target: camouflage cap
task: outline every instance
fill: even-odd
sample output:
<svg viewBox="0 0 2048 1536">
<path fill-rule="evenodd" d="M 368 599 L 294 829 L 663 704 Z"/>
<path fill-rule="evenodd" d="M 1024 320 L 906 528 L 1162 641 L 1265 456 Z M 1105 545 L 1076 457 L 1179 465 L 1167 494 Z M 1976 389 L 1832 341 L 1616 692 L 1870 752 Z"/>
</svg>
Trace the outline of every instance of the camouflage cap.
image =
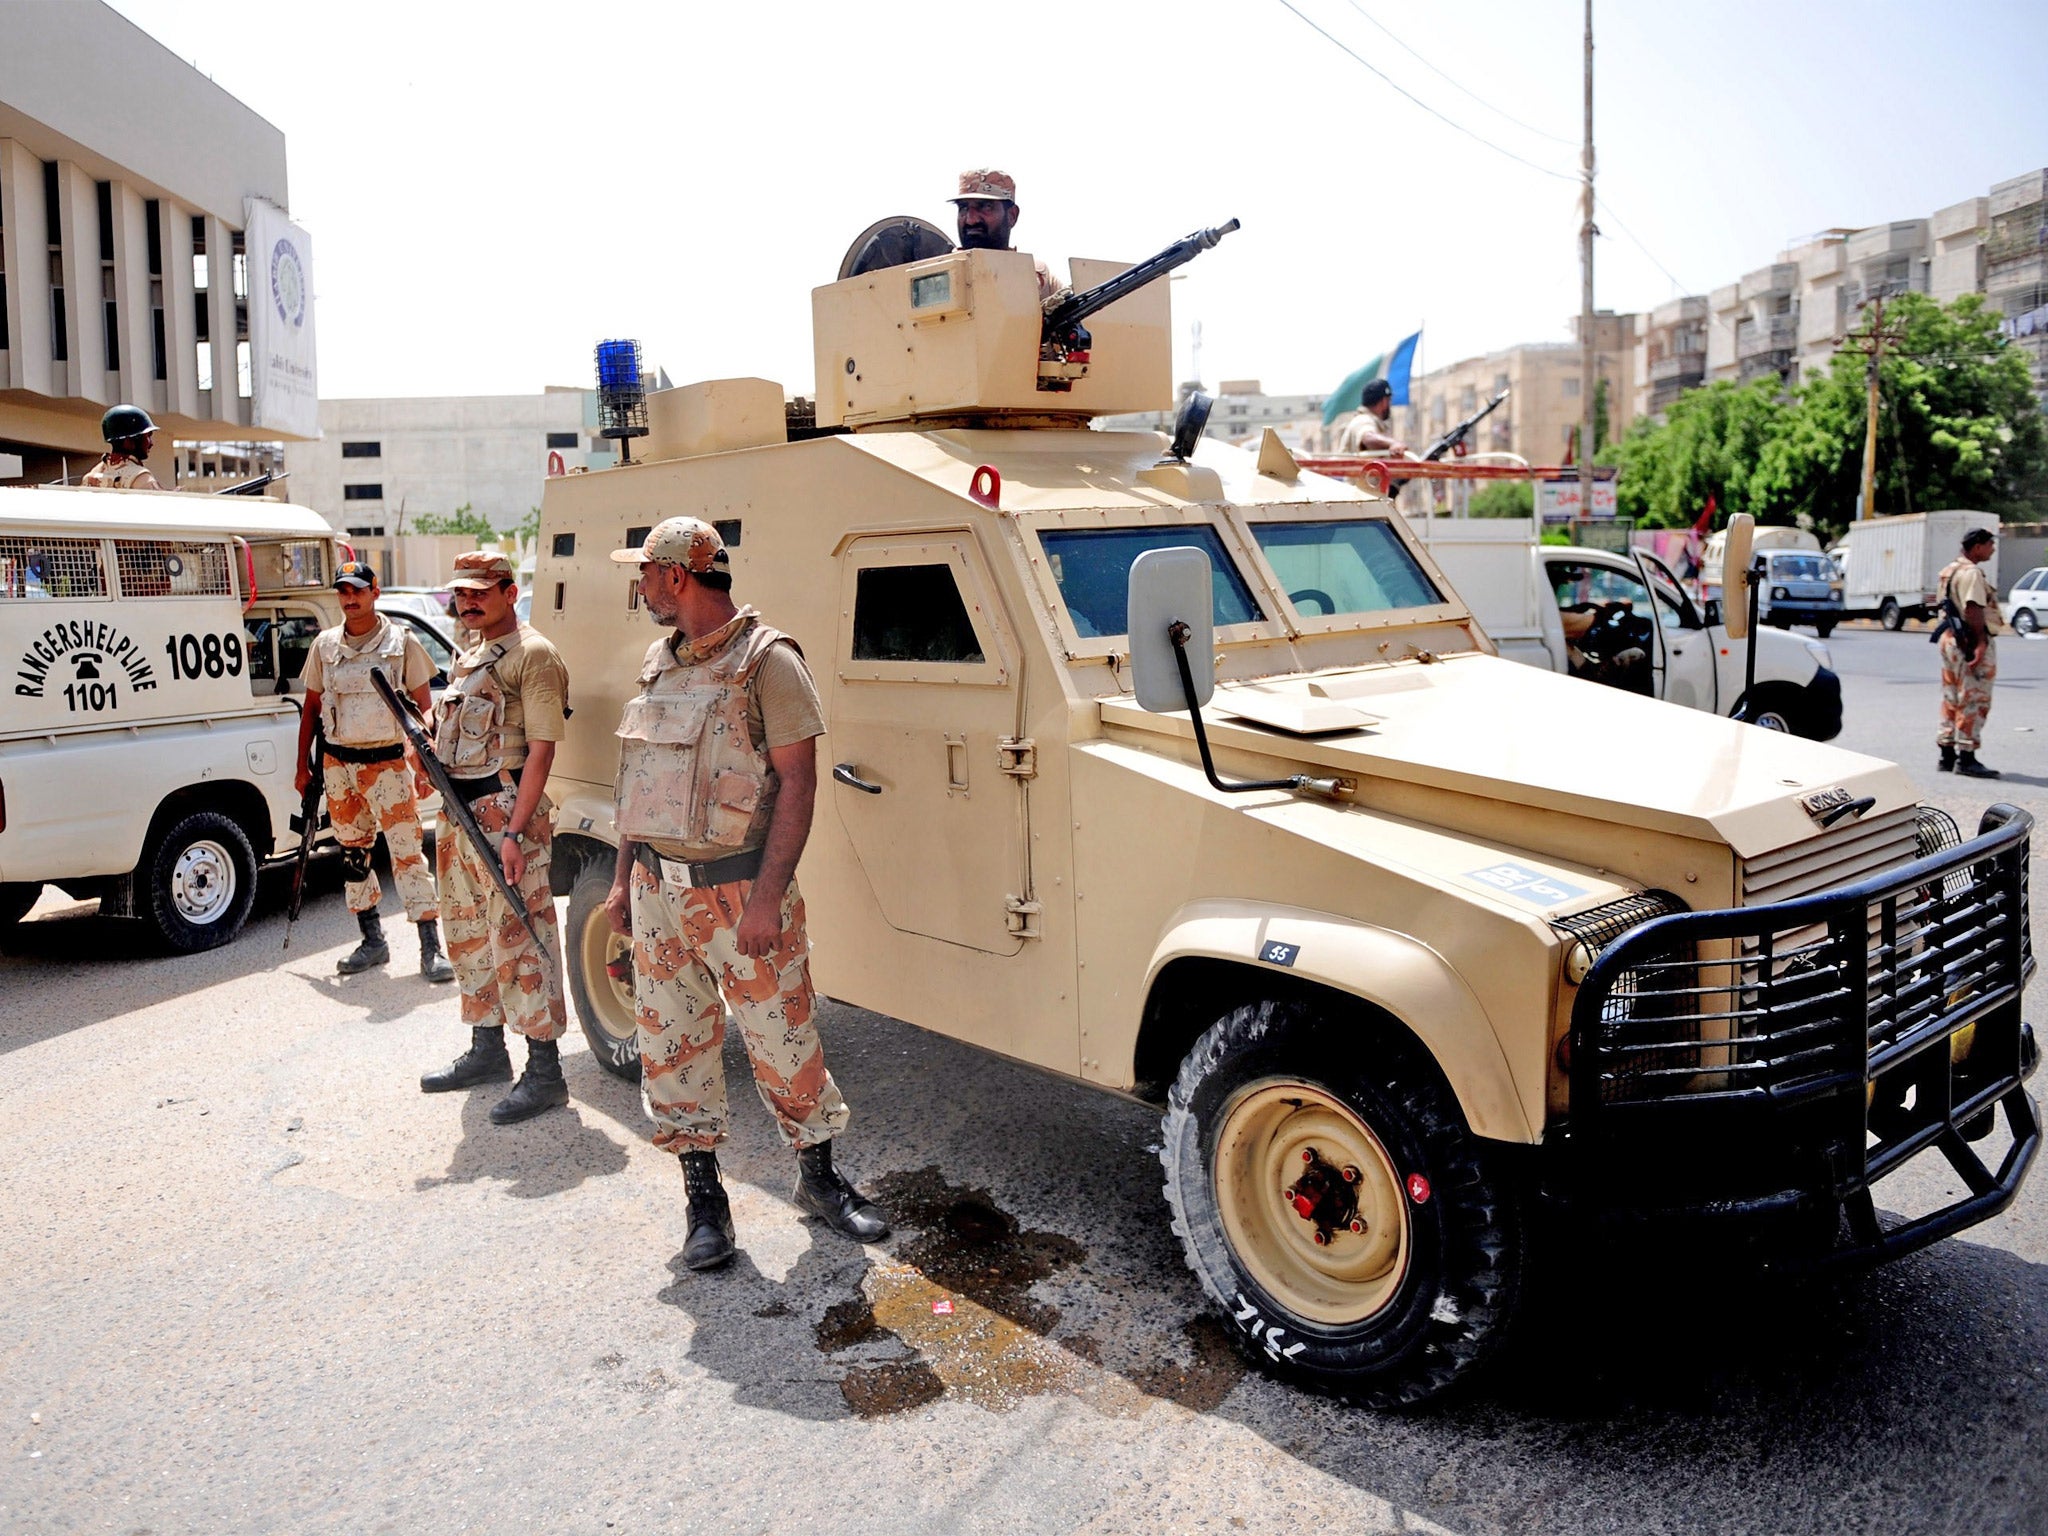
<svg viewBox="0 0 2048 1536">
<path fill-rule="evenodd" d="M 365 562 L 351 560 L 343 563 L 337 567 L 333 584 L 336 589 L 347 586 L 359 589 L 376 588 L 378 582 L 375 570 Z"/>
<path fill-rule="evenodd" d="M 655 525 L 646 536 L 640 549 L 614 550 L 609 557 L 614 563 L 631 564 L 659 563 L 676 565 L 693 572 L 707 572 L 715 567 L 729 568 L 730 560 L 722 539 L 712 524 L 693 517 L 680 516 L 667 519 Z"/>
<path fill-rule="evenodd" d="M 451 589 L 488 589 L 505 582 L 514 582 L 517 578 L 516 569 L 510 557 L 499 553 L 478 550 L 464 553 L 456 557 L 452 574 L 446 584 Z"/>
<path fill-rule="evenodd" d="M 1003 172 L 988 167 L 960 172 L 958 179 L 958 192 L 948 200 L 956 203 L 967 201 L 999 201 L 1015 203 L 1016 198 L 1016 184 L 1014 178 Z"/>
</svg>

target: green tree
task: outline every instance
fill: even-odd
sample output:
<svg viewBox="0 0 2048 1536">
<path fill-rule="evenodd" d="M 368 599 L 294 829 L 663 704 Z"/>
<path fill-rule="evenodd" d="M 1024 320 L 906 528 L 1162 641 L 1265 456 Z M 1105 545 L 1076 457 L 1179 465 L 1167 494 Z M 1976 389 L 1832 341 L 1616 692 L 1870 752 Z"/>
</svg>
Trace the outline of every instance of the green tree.
<svg viewBox="0 0 2048 1536">
<path fill-rule="evenodd" d="M 514 531 L 521 543 L 522 548 L 537 540 L 541 521 L 541 509 L 534 505 L 515 527 Z"/>
<path fill-rule="evenodd" d="M 471 504 L 465 503 L 451 514 L 424 513 L 413 519 L 413 532 L 430 535 L 458 535 L 484 539 L 496 539 L 497 531 L 485 515 L 474 512 Z"/>
<path fill-rule="evenodd" d="M 1475 518 L 1528 518 L 1534 516 L 1534 494 L 1532 485 L 1526 481 L 1497 480 L 1484 483 L 1472 494 L 1468 508 L 1468 515 Z"/>
<path fill-rule="evenodd" d="M 2025 357 L 1998 333 L 1998 317 L 1978 294 L 1965 295 L 1946 307 L 1919 294 L 1904 294 L 1886 303 L 1885 324 L 1900 337 L 1880 361 L 1877 463 L 1872 513 L 1955 508 L 1981 510 L 2007 517 L 2038 513 L 2048 495 L 2048 439 Z M 1838 530 L 1854 518 L 1860 488 L 1868 404 L 1868 358 L 1846 349 L 1798 389 L 1794 407 L 1758 465 L 1754 489 L 1787 517 L 1804 513 L 1817 526 Z M 1868 338 L 1872 322 L 1868 316 L 1852 335 Z"/>
<path fill-rule="evenodd" d="M 1607 457 L 1620 466 L 1617 492 L 1618 512 L 1647 527 L 1684 527 L 1696 521 L 1711 494 L 1721 515 L 1747 511 L 1764 519 L 1771 506 L 1757 496 L 1752 480 L 1767 445 L 1781 432 L 1787 408 L 1775 376 L 1744 385 L 1722 380 L 1679 396 L 1661 423 L 1642 417 Z"/>
<path fill-rule="evenodd" d="M 1596 381 L 1593 400 L 1592 425 L 1594 453 L 1597 462 L 1611 439 L 1610 388 L 1608 379 L 1602 377 Z"/>
</svg>

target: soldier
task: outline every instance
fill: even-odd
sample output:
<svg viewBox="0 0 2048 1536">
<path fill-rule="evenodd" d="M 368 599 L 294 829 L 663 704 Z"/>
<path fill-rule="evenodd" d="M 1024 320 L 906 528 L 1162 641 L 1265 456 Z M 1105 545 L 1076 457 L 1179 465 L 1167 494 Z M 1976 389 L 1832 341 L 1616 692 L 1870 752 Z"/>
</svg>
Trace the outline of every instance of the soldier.
<svg viewBox="0 0 2048 1536">
<path fill-rule="evenodd" d="M 832 1140 L 846 1125 L 849 1111 L 825 1065 L 815 1025 L 805 912 L 793 875 L 810 830 L 816 786 L 814 743 L 823 730 L 821 706 L 797 645 L 732 600 L 729 558 L 717 531 L 697 518 L 675 517 L 654 526 L 639 549 L 615 551 L 613 561 L 639 565 L 641 597 L 654 621 L 676 631 L 651 645 L 620 723 L 621 761 L 617 784 L 619 858 L 606 912 L 616 932 L 632 936 L 642 1087 L 659 1148 L 680 1153 L 688 1199 L 687 1267 L 707 1270 L 732 1258 L 735 1235 L 714 1149 L 725 1139 L 727 1105 L 721 1054 L 726 1004 L 739 1022 L 760 1095 L 800 1164 L 793 1201 L 843 1234 L 865 1243 L 888 1235 L 886 1216 L 832 1167 Z"/>
<path fill-rule="evenodd" d="M 339 974 L 352 975 L 389 962 L 390 952 L 377 910 L 382 891 L 370 858 L 379 831 L 385 835 L 407 920 L 419 926 L 420 974 L 434 984 L 452 980 L 455 973 L 440 949 L 435 886 L 422 851 L 423 835 L 416 798 L 431 791 L 417 765 L 409 767 L 401 730 L 369 678 L 378 667 L 427 714 L 432 709 L 430 687 L 435 668 L 422 647 L 401 626 L 375 612 L 379 586 L 374 568 L 354 560 L 338 567 L 334 584 L 345 618 L 342 625 L 321 632 L 310 649 L 302 676 L 307 690 L 301 720 L 296 788 L 303 796 L 312 771 L 308 758 L 316 718 L 324 734 L 322 772 L 331 821 L 342 849 L 346 901 L 359 923 L 362 943 L 336 963 Z"/>
<path fill-rule="evenodd" d="M 107 411 L 102 418 L 102 433 L 110 449 L 85 475 L 82 483 L 88 487 L 157 490 L 163 489 L 144 462 L 150 453 L 156 428 L 146 411 L 134 405 L 118 404 Z"/>
<path fill-rule="evenodd" d="M 1944 568 L 1937 582 L 1940 601 L 1952 601 L 1962 627 L 1960 634 L 1953 619 L 1943 625 L 1940 637 L 1942 691 L 1937 739 L 1939 770 L 1973 778 L 1996 779 L 1999 773 L 1976 758 L 1997 672 L 1994 636 L 2005 629 L 1995 592 L 1980 566 L 1991 558 L 1997 540 L 1989 530 L 1977 527 L 1964 535 L 1960 557 Z"/>
<path fill-rule="evenodd" d="M 950 200 L 956 205 L 959 242 L 961 248 L 1011 250 L 1011 234 L 1019 215 L 1014 178 L 995 169 L 975 169 L 959 174 L 957 194 Z M 1034 258 L 1041 300 L 1054 297 L 1063 287 L 1044 261 Z"/>
<path fill-rule="evenodd" d="M 557 920 L 549 879 L 553 809 L 542 793 L 566 717 L 567 673 L 556 646 L 517 619 L 515 570 L 506 556 L 477 551 L 457 556 L 452 580 L 459 621 L 481 638 L 457 659 L 436 720 L 435 750 L 486 835 L 498 840 L 494 851 L 545 943 L 545 957 L 494 884 L 482 855 L 443 813 L 437 823 L 437 868 L 447 916 L 448 951 L 461 986 L 463 1019 L 473 1028 L 470 1048 L 447 1067 L 422 1076 L 422 1091 L 439 1093 L 512 1077 L 504 1026 L 527 1037 L 527 1063 L 518 1083 L 489 1113 L 493 1124 L 512 1124 L 568 1102 L 557 1043 L 566 1026 Z"/>
<path fill-rule="evenodd" d="M 1391 385 L 1383 378 L 1375 378 L 1365 384 L 1362 391 L 1360 409 L 1345 426 L 1342 451 L 1346 453 L 1388 453 L 1406 454 L 1407 446 L 1389 434 L 1388 427 L 1392 412 Z"/>
</svg>

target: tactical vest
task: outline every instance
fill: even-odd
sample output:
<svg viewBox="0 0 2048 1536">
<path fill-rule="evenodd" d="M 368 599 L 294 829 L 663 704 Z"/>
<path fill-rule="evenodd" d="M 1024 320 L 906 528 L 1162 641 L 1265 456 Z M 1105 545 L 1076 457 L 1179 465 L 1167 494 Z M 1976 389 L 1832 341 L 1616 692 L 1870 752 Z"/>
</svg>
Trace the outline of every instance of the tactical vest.
<svg viewBox="0 0 2048 1536">
<path fill-rule="evenodd" d="M 622 746 L 615 790 L 618 832 L 628 839 L 668 838 L 693 847 L 741 847 L 759 811 L 772 803 L 779 781 L 764 753 L 755 748 L 748 726 L 748 683 L 771 647 L 790 638 L 760 622 L 757 611 L 747 606 L 721 631 L 678 653 L 666 639 L 651 646 L 638 678 L 642 691 L 627 702 L 616 732 Z"/>
<path fill-rule="evenodd" d="M 1996 588 L 1990 583 L 1988 575 L 1985 579 L 1985 590 L 1988 601 L 1984 606 L 1985 633 L 1988 639 L 2006 632 L 2002 611 L 1999 607 Z M 1959 556 L 1942 569 L 1937 579 L 1937 604 L 1946 601 L 1950 596 L 1950 590 L 1954 576 L 1966 564 L 1977 564 Z"/>
<path fill-rule="evenodd" d="M 346 645 L 342 628 L 322 632 L 315 643 L 321 658 L 322 725 L 328 743 L 351 747 L 395 746 L 403 739 L 397 722 L 371 682 L 371 672 L 380 666 L 399 693 L 404 694 L 406 636 L 400 626 L 387 619 L 380 619 L 381 630 L 371 644 L 357 651 Z"/>
<path fill-rule="evenodd" d="M 148 469 L 146 464 L 132 459 L 124 459 L 118 464 L 111 463 L 104 457 L 86 473 L 82 481 L 85 486 L 96 488 L 130 488 Z"/>
<path fill-rule="evenodd" d="M 510 649 L 503 639 L 478 646 L 455 659 L 450 682 L 439 703 L 434 750 L 453 777 L 480 778 L 498 775 L 504 767 L 501 728 L 505 709 L 504 695 L 493 666 Z"/>
</svg>

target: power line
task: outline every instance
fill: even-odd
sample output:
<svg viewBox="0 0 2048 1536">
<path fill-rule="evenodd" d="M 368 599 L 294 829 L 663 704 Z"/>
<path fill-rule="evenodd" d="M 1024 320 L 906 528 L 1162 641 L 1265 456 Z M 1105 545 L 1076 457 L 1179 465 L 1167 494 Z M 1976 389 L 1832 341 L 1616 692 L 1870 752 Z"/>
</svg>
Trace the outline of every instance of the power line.
<svg viewBox="0 0 2048 1536">
<path fill-rule="evenodd" d="M 1562 172 L 1535 162 L 1500 145 L 1451 118 L 1420 99 L 1301 11 L 1291 0 L 1278 1 L 1300 20 L 1403 97 L 1449 127 L 1512 161 L 1550 177 L 1576 184 L 1580 179 L 1577 174 Z"/>
<path fill-rule="evenodd" d="M 1673 285 L 1681 295 L 1687 291 L 1685 286 L 1634 234 L 1607 202 L 1596 195 L 1596 205 L 1609 216 L 1620 231 Z"/>
<path fill-rule="evenodd" d="M 1504 120 L 1527 132 L 1570 148 L 1578 148 L 1577 141 L 1555 135 L 1512 116 L 1466 87 L 1425 58 L 1364 9 L 1356 0 L 1346 0 L 1351 9 L 1426 68 L 1457 90 Z"/>
</svg>

